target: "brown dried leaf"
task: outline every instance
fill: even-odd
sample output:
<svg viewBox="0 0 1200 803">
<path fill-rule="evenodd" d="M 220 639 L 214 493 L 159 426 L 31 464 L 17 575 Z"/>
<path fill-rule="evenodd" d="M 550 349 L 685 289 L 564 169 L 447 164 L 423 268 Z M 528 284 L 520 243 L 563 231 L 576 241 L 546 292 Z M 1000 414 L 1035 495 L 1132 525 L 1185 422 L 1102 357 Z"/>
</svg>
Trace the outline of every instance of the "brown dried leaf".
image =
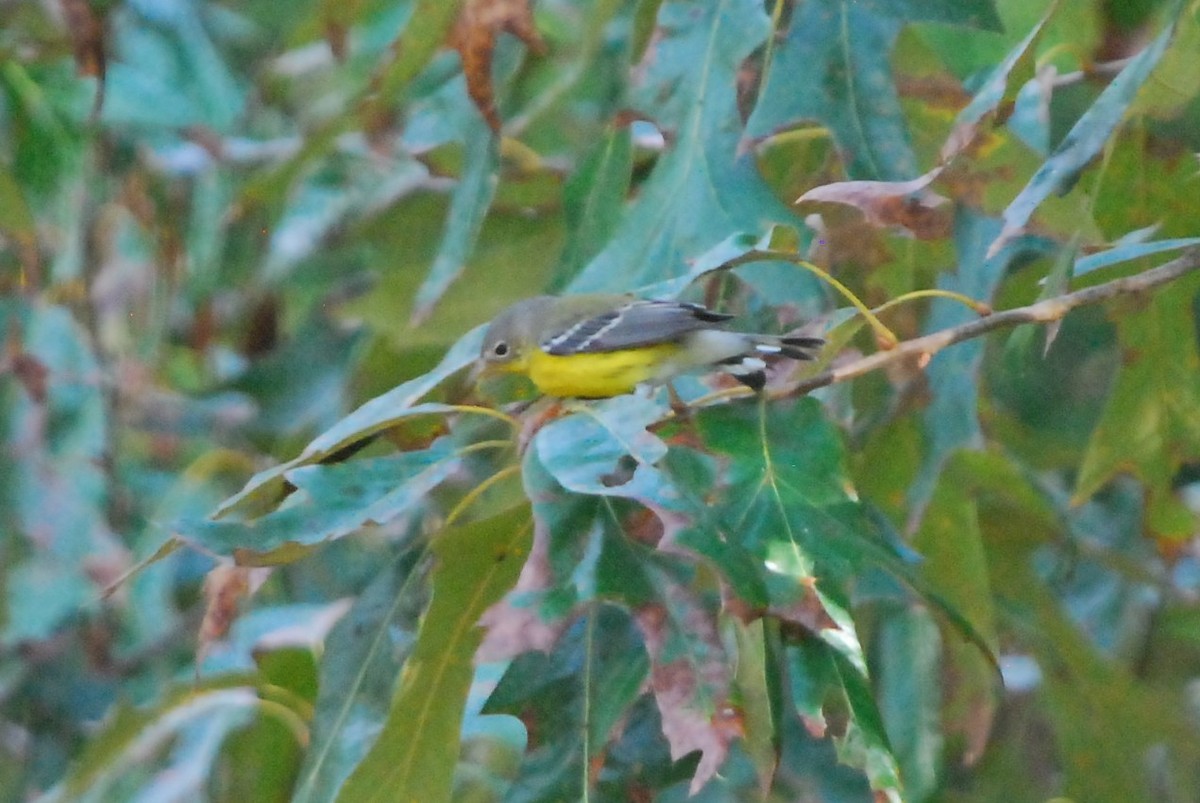
<svg viewBox="0 0 1200 803">
<path fill-rule="evenodd" d="M 226 635 L 237 617 L 240 602 L 260 586 L 270 571 L 223 563 L 213 568 L 206 576 L 203 589 L 205 601 L 205 612 L 198 635 L 197 666 L 213 643 Z"/>
<path fill-rule="evenodd" d="M 469 96 L 494 132 L 499 133 L 502 123 L 495 106 L 491 69 L 496 39 L 501 32 L 507 32 L 519 38 L 535 53 L 544 53 L 546 48 L 534 24 L 531 4 L 532 0 L 468 0 L 451 31 L 451 44 L 460 54 Z"/>
<path fill-rule="evenodd" d="M 917 238 L 925 240 L 947 238 L 951 232 L 952 210 L 946 206 L 948 199 L 928 188 L 943 170 L 940 166 L 922 176 L 906 182 L 868 181 L 849 181 L 823 185 L 808 191 L 795 202 L 824 202 L 853 206 L 862 212 L 868 222 L 881 228 L 899 227 Z"/>
<path fill-rule="evenodd" d="M 677 760 L 694 751 L 701 751 L 701 757 L 690 786 L 690 793 L 695 794 L 713 777 L 727 756 L 730 743 L 742 735 L 741 712 L 727 701 L 730 679 L 725 653 L 712 618 L 693 601 L 685 627 L 689 638 L 703 642 L 706 649 L 702 657 L 695 653 L 664 663 L 662 659 L 669 637 L 667 629 L 668 612 L 662 605 L 650 604 L 634 612 L 651 661 L 650 684 L 661 715 L 663 732 L 668 742 L 672 759 Z M 683 596 L 687 592 L 675 586 L 664 593 Z"/>
</svg>

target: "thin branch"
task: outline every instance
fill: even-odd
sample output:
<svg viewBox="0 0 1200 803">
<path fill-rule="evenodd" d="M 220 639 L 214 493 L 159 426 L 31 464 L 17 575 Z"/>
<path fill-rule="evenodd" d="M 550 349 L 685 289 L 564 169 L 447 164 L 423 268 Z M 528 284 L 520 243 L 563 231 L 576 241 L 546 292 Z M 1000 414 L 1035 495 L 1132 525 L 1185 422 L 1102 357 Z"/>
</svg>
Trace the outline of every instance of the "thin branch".
<svg viewBox="0 0 1200 803">
<path fill-rule="evenodd" d="M 994 330 L 1026 323 L 1047 323 L 1060 320 L 1073 309 L 1096 304 L 1124 295 L 1143 292 L 1178 279 L 1200 268 L 1200 249 L 1195 249 L 1157 268 L 1022 307 L 997 312 L 974 321 L 900 343 L 893 349 L 877 352 L 818 374 L 801 382 L 789 391 L 789 395 L 802 395 L 817 389 L 858 377 L 899 360 L 916 359 L 927 362 L 928 358 L 950 345 L 978 337 Z"/>
</svg>

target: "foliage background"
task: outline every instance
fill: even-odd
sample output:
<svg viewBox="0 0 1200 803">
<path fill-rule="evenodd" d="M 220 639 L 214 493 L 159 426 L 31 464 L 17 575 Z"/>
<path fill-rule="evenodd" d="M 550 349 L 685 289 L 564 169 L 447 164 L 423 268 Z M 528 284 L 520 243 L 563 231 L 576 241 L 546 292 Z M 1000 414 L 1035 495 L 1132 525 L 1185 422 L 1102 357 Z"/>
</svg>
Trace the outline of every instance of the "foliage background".
<svg viewBox="0 0 1200 803">
<path fill-rule="evenodd" d="M 1001 310 L 1147 269 L 1197 242 L 1200 5 L 1152 0 L 995 1 L 541 0 L 532 16 L 523 2 L 50 0 L 0 6 L 0 654 L 0 797 L 6 800 L 340 799 L 577 800 L 868 800 L 1197 800 L 1198 790 L 1200 411 L 1196 275 L 1043 325 L 1000 332 L 794 399 L 794 387 L 827 364 L 773 373 L 770 403 L 738 399 L 674 417 L 663 398 L 626 397 L 571 410 L 533 435 L 536 412 L 489 415 L 529 389 L 467 382 L 480 324 L 511 300 L 540 291 L 615 289 L 704 300 L 740 314 L 745 325 L 781 331 L 814 319 L 840 365 L 880 345 L 843 297 L 793 263 L 801 256 L 834 274 L 868 304 L 904 340 L 971 320 L 979 313 L 949 299 L 903 298 L 913 290 L 950 289 Z M 758 246 L 778 257 L 712 272 Z M 712 388 L 686 380 L 685 399 Z"/>
</svg>

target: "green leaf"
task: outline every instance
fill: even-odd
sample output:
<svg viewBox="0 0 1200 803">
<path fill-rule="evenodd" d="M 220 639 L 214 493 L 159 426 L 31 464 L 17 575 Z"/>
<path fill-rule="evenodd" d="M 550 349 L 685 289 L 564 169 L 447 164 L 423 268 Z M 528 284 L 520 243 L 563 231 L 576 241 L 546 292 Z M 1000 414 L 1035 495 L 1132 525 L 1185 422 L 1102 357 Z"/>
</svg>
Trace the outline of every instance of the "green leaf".
<svg viewBox="0 0 1200 803">
<path fill-rule="evenodd" d="M 529 548 L 532 528 L 529 507 L 521 506 L 492 517 L 436 535 L 432 542 L 436 563 L 431 579 L 434 596 L 422 620 L 417 640 L 400 675 L 387 720 L 373 747 L 342 787 L 336 799 L 342 803 L 378 800 L 449 800 L 459 748 L 460 729 L 466 697 L 474 675 L 473 657 L 483 635 L 477 624 L 483 612 L 513 586 Z"/>
<path fill-rule="evenodd" d="M 484 713 L 507 713 L 521 718 L 529 735 L 529 744 L 517 776 L 503 798 L 508 801 L 580 800 L 588 798 L 593 759 L 602 755 L 618 733 L 629 706 L 637 699 L 648 676 L 649 664 L 638 632 L 629 615 L 609 605 L 589 605 L 558 641 L 550 653 L 528 652 L 511 664 L 485 706 Z"/>
<path fill-rule="evenodd" d="M 284 478 L 298 489 L 279 509 L 251 521 L 217 519 L 178 523 L 175 528 L 188 542 L 221 555 L 236 554 L 240 562 L 261 565 L 279 561 L 290 562 L 307 547 L 350 534 L 370 523 L 384 524 L 404 513 L 422 509 L 429 494 L 459 466 L 458 455 L 449 438 L 442 438 L 429 449 L 336 464 L 301 466 L 286 473 Z"/>
<path fill-rule="evenodd" d="M 945 350 L 935 355 L 926 370 L 932 398 L 923 416 L 926 439 L 925 457 L 919 474 L 907 491 L 910 508 L 920 510 L 929 499 L 945 461 L 956 449 L 980 446 L 983 437 L 978 418 L 978 376 L 984 353 L 984 341 L 976 339 Z M 1010 265 L 1021 258 L 1048 252 L 1054 247 L 1051 242 L 1029 237 L 1010 243 L 994 256 L 986 253 L 1001 231 L 1000 222 L 961 208 L 956 222 L 955 241 L 959 264 L 956 272 L 942 274 L 937 287 L 961 293 L 978 301 L 990 302 Z M 943 299 L 936 299 L 923 328 L 924 334 L 939 331 L 976 319 L 975 313 L 959 304 Z"/>
<path fill-rule="evenodd" d="M 971 27 L 993 31 L 1000 31 L 1002 26 L 993 0 L 917 0 L 866 0 L 859 4 L 872 13 L 915 22 L 932 22 Z"/>
<path fill-rule="evenodd" d="M 955 120 L 954 126 L 940 154 L 942 162 L 953 158 L 974 139 L 982 122 L 989 117 L 995 117 L 1003 106 L 1015 104 L 1020 89 L 1033 79 L 1035 70 L 1034 57 L 1035 48 L 1045 25 L 1054 11 L 1054 6 L 988 75 L 967 106 L 960 111 Z"/>
<path fill-rule="evenodd" d="M 413 309 L 413 322 L 419 322 L 427 318 L 432 308 L 461 273 L 475 245 L 485 218 L 495 195 L 498 180 L 495 172 L 499 159 L 497 142 L 488 126 L 480 118 L 473 121 L 465 140 L 465 164 L 452 196 L 438 253 L 424 281 L 417 292 Z"/>
<path fill-rule="evenodd" d="M 402 94 L 417 75 L 421 72 L 445 41 L 465 0 L 415 0 L 402 32 L 392 45 L 393 58 L 376 76 L 376 95 L 371 99 L 378 109 L 387 108 Z"/>
<path fill-rule="evenodd" d="M 890 751 L 882 723 L 861 669 L 857 668 L 831 645 L 817 638 L 805 637 L 795 644 L 787 645 L 785 653 L 786 669 L 792 700 L 809 733 L 826 734 L 827 708 L 849 718 L 844 734 L 835 737 L 838 760 L 862 771 L 867 777 L 873 789 L 882 792 L 887 800 L 895 802 L 902 799 L 897 765 Z"/>
<path fill-rule="evenodd" d="M 927 609 L 888 606 L 874 636 L 873 651 L 878 657 L 874 686 L 890 748 L 904 781 L 905 800 L 929 800 L 938 787 L 942 761 L 941 692 L 939 677 L 941 639 L 936 623 Z"/>
<path fill-rule="evenodd" d="M 599 253 L 617 230 L 630 185 L 633 150 L 629 127 L 620 127 L 609 131 L 584 160 L 577 170 L 568 180 L 564 189 L 564 214 L 570 236 L 562 254 L 550 290 L 561 290 L 586 263 Z"/>
<path fill-rule="evenodd" d="M 211 679 L 171 688 L 153 705 L 142 708 L 123 705 L 118 708 L 104 728 L 89 740 L 88 748 L 77 759 L 69 774 L 43 798 L 48 801 L 75 801 L 87 791 L 105 788 L 143 758 L 146 753 L 176 736 L 189 724 L 210 718 L 218 711 L 232 711 L 238 714 L 238 720 L 228 723 L 229 729 L 245 722 L 262 704 L 254 678 L 244 675 L 225 675 Z M 291 721 L 302 726 L 303 722 Z"/>
<path fill-rule="evenodd" d="M 434 403 L 417 404 L 419 400 L 446 378 L 474 362 L 481 346 L 484 326 L 480 326 L 465 335 L 447 352 L 438 366 L 428 373 L 400 385 L 388 392 L 368 401 L 316 438 L 296 457 L 284 463 L 260 472 L 250 479 L 243 490 L 223 503 L 213 515 L 220 517 L 235 513 L 245 515 L 264 512 L 277 502 L 285 483 L 284 474 L 291 469 L 326 458 L 342 449 L 415 416 L 454 412 L 454 406 Z"/>
<path fill-rule="evenodd" d="M 736 99 L 737 72 L 742 62 L 767 36 L 768 26 L 760 4 L 750 0 L 724 0 L 698 5 L 680 0 L 669 0 L 660 7 L 659 37 L 648 54 L 643 81 L 634 98 L 635 107 L 659 125 L 671 141 L 620 222 L 606 248 L 594 257 L 568 287 L 569 292 L 625 291 L 677 277 L 689 262 L 735 231 L 760 231 L 766 222 L 793 220 L 762 179 L 750 153 L 739 154 L 740 119 Z"/>
<path fill-rule="evenodd" d="M 291 799 L 300 803 L 330 800 L 370 748 L 388 713 L 395 681 L 416 640 L 418 624 L 427 596 L 422 580 L 425 548 L 411 547 L 400 554 L 393 563 L 381 571 L 329 635 L 324 652 L 311 742 Z"/>
<path fill-rule="evenodd" d="M 921 174 L 909 143 L 909 137 L 888 60 L 902 22 L 849 0 L 808 0 L 796 12 L 783 43 L 775 52 L 759 98 L 747 124 L 747 136 L 760 138 L 805 120 L 815 120 L 829 128 L 840 150 L 849 179 L 905 181 Z"/>
<path fill-rule="evenodd" d="M 1185 538 L 1195 530 L 1195 516 L 1178 501 L 1172 484 L 1177 470 L 1186 461 L 1200 457 L 1200 418 L 1195 413 L 1200 403 L 1200 363 L 1194 325 L 1195 298 L 1200 284 L 1194 276 L 1154 293 L 1143 309 L 1125 309 L 1117 324 L 1123 359 L 1115 384 L 1091 438 L 1076 480 L 1074 499 L 1077 503 L 1089 498 L 1120 472 L 1129 471 L 1146 483 L 1150 493 L 1147 525 L 1154 533 L 1171 538 Z"/>
<path fill-rule="evenodd" d="M 1175 23 L 1173 18 L 1152 42 L 1134 58 L 1104 90 L 1093 104 L 1078 120 L 1055 150 L 1003 213 L 1004 225 L 1002 231 L 988 249 L 988 255 L 992 256 L 1022 231 L 1037 207 L 1052 194 L 1063 194 L 1071 189 L 1080 173 L 1105 146 L 1113 132 L 1126 114 L 1137 93 L 1165 51 L 1174 31 Z"/>
<path fill-rule="evenodd" d="M 1139 258 L 1200 245 L 1200 237 L 1192 237 L 1146 242 L 1135 242 L 1120 244 L 1110 249 L 1077 259 L 1074 265 L 1073 275 L 1077 277 L 1094 271 Z"/>
</svg>

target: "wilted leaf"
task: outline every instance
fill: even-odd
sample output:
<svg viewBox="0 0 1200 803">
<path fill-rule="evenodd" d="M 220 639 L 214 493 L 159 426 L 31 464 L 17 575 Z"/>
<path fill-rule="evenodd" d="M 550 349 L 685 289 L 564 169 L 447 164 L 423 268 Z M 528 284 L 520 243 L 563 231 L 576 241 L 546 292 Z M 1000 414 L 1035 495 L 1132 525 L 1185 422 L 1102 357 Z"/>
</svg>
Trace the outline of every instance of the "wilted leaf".
<svg viewBox="0 0 1200 803">
<path fill-rule="evenodd" d="M 651 664 L 650 686 L 655 696 L 662 719 L 663 731 L 671 747 L 671 757 L 676 760 L 694 751 L 702 753 L 690 786 L 692 795 L 704 787 L 720 767 L 726 756 L 731 742 L 742 735 L 741 714 L 728 698 L 731 679 L 727 658 L 710 613 L 706 612 L 688 590 L 666 572 L 655 572 L 661 601 L 640 606 L 635 611 L 635 617 L 644 640 Z"/>
<path fill-rule="evenodd" d="M 541 53 L 546 50 L 534 23 L 531 0 L 466 0 L 451 32 L 451 43 L 460 54 L 469 95 L 493 132 L 500 133 L 502 124 L 495 106 L 491 74 L 492 60 L 496 39 L 501 32 L 508 32 L 520 39 L 534 52 Z"/>
<path fill-rule="evenodd" d="M 219 564 L 209 571 L 204 583 L 205 610 L 198 637 L 197 664 L 200 664 L 213 642 L 225 636 L 236 617 L 240 603 L 250 592 L 250 569 L 228 564 Z"/>
<path fill-rule="evenodd" d="M 952 210 L 945 207 L 947 199 L 928 187 L 942 171 L 939 167 L 916 179 L 904 182 L 870 181 L 848 181 L 820 186 L 808 191 L 798 199 L 796 203 L 811 202 L 826 202 L 853 206 L 862 212 L 868 222 L 879 227 L 897 227 L 920 239 L 942 239 L 950 234 L 953 221 Z"/>
<path fill-rule="evenodd" d="M 107 60 L 106 56 L 105 29 L 104 23 L 90 0 L 61 0 L 65 19 L 74 54 L 78 75 L 97 78 L 98 84 L 96 96 L 93 106 L 93 115 L 98 113 L 103 104 Z"/>
</svg>

